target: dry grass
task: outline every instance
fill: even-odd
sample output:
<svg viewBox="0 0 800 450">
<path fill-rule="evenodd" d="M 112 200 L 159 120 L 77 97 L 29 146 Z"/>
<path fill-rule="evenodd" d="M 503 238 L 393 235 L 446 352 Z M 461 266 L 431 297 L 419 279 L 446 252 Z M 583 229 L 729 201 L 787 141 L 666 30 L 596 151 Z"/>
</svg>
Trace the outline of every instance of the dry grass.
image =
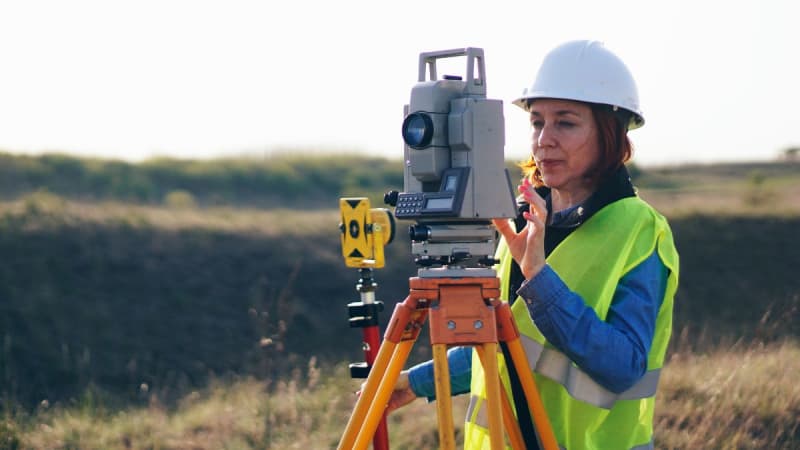
<svg viewBox="0 0 800 450">
<path fill-rule="evenodd" d="M 755 345 L 745 348 L 738 346 L 700 354 L 675 353 L 667 365 L 658 398 L 658 412 L 656 423 L 659 448 L 715 448 L 758 449 L 798 448 L 800 444 L 800 386 L 796 377 L 800 370 L 800 348 L 796 343 L 787 341 L 769 346 Z"/>
<path fill-rule="evenodd" d="M 312 449 L 335 448 L 356 398 L 353 393 L 359 383 L 348 378 L 342 365 L 323 374 L 312 359 L 304 373 L 297 372 L 293 378 L 271 384 L 251 379 L 215 384 L 204 391 L 191 393 L 172 411 L 153 398 L 149 407 L 113 412 L 85 405 L 68 408 L 43 409 L 37 415 L 14 422 L 22 449 L 215 449 Z M 800 346 L 792 340 L 772 345 L 733 346 L 700 353 L 675 351 L 665 368 L 657 405 L 656 430 L 657 448 L 784 449 L 796 448 L 800 442 L 800 387 L 795 376 L 800 372 Z M 396 450 L 434 448 L 438 445 L 435 405 L 419 400 L 389 417 L 390 447 Z M 455 397 L 454 404 L 457 441 L 461 442 L 463 430 L 462 420 L 466 397 Z"/>
<path fill-rule="evenodd" d="M 355 395 L 347 393 L 349 380 L 345 376 L 343 367 L 325 375 L 323 384 L 320 371 L 312 357 L 306 372 L 290 379 L 272 383 L 248 379 L 227 383 L 214 383 L 202 392 L 194 392 L 186 396 L 173 411 L 167 408 L 153 396 L 148 407 L 112 412 L 84 405 L 67 408 L 42 409 L 32 417 L 23 420 L 23 430 L 18 434 L 21 449 L 172 449 L 176 450 L 259 449 L 305 449 L 335 446 L 343 423 L 349 415 L 349 399 Z"/>
</svg>

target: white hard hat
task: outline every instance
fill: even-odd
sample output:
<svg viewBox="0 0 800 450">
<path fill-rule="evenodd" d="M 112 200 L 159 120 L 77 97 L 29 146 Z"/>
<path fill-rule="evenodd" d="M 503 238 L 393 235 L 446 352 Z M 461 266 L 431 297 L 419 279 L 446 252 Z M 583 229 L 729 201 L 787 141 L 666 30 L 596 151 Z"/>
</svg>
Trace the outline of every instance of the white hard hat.
<svg viewBox="0 0 800 450">
<path fill-rule="evenodd" d="M 644 125 L 644 118 L 639 104 L 638 89 L 631 73 L 622 60 L 606 48 L 601 42 L 583 40 L 566 42 L 553 49 L 544 57 L 532 86 L 524 90 L 522 96 L 512 102 L 527 111 L 529 99 L 548 98 L 574 100 L 593 103 L 605 104 L 624 109 L 632 113 L 628 129 L 634 129 Z"/>
</svg>

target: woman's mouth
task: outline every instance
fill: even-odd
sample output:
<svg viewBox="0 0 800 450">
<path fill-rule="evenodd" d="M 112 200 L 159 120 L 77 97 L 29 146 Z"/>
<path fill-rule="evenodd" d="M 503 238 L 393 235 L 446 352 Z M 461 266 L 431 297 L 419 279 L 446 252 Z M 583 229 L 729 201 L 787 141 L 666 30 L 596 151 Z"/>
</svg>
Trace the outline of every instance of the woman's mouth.
<svg viewBox="0 0 800 450">
<path fill-rule="evenodd" d="M 543 159 L 536 162 L 537 167 L 539 167 L 541 171 L 542 170 L 546 170 L 551 169 L 556 166 L 562 163 L 560 162 L 562 161 L 555 159 Z"/>
</svg>

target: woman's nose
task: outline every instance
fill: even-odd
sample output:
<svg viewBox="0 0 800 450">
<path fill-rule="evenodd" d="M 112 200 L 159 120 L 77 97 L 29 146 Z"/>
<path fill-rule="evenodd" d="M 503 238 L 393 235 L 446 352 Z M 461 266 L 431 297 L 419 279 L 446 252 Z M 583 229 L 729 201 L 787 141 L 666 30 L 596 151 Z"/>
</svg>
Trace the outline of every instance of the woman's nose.
<svg viewBox="0 0 800 450">
<path fill-rule="evenodd" d="M 553 128 L 548 124 L 546 124 L 537 130 L 534 129 L 533 136 L 535 143 L 538 147 L 550 147 L 555 145 L 556 141 Z"/>
</svg>

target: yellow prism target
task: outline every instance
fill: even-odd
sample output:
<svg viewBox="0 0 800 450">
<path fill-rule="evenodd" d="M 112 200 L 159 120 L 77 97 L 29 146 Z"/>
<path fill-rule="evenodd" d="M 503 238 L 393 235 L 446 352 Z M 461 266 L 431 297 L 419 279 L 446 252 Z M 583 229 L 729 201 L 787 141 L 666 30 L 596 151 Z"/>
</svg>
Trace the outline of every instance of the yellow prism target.
<svg viewBox="0 0 800 450">
<path fill-rule="evenodd" d="M 341 218 L 340 226 L 342 253 L 347 267 L 364 268 L 381 268 L 385 265 L 383 247 L 393 241 L 395 225 L 394 219 L 390 211 L 384 208 L 370 208 L 369 198 L 364 197 L 339 198 Z"/>
</svg>

